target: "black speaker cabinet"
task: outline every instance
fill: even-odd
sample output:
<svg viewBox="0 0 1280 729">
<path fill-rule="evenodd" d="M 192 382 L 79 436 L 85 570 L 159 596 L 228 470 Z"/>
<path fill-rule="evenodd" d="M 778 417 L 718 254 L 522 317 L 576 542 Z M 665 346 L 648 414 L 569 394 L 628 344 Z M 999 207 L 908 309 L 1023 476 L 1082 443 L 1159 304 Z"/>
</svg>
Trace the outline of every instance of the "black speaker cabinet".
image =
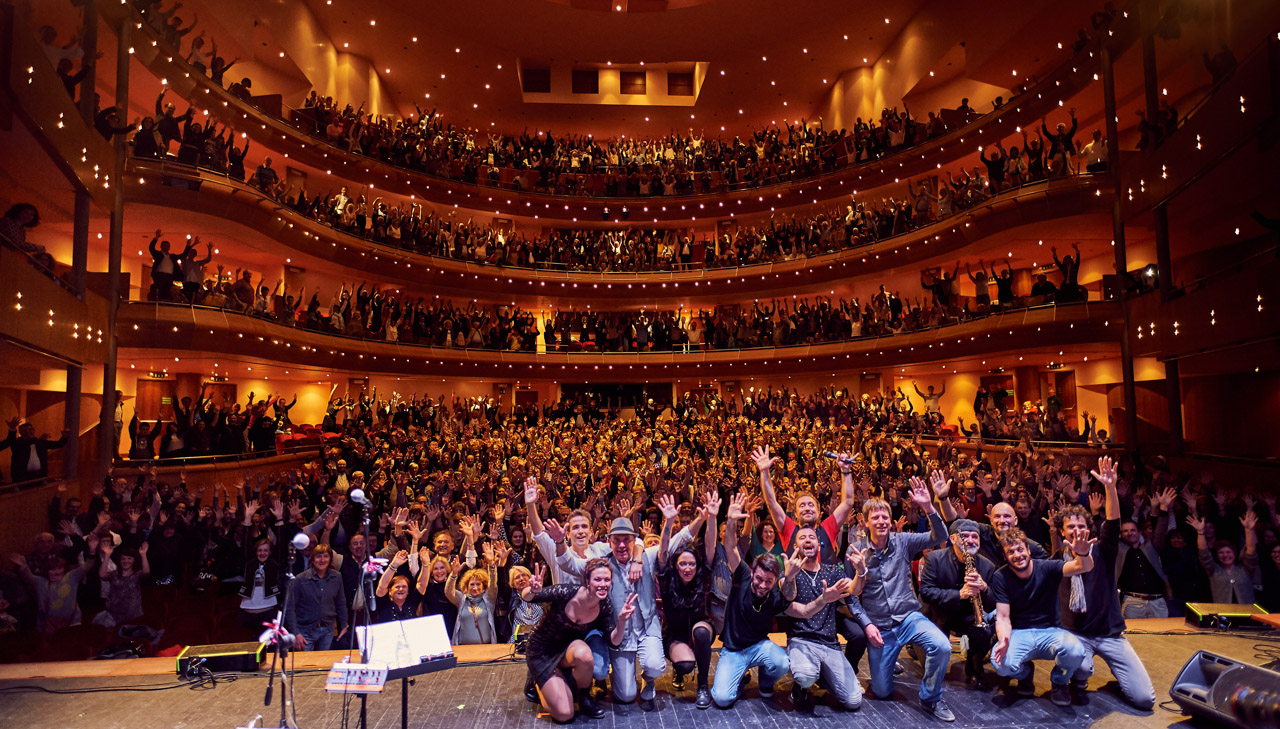
<svg viewBox="0 0 1280 729">
<path fill-rule="evenodd" d="M 255 642 L 193 646 L 186 647 L 177 658 L 177 675 L 185 675 L 192 666 L 205 668 L 212 672 L 253 672 L 258 670 L 266 651 L 266 645 Z"/>
<path fill-rule="evenodd" d="M 1172 684 L 1170 695 L 1183 711 L 1193 716 L 1241 729 L 1272 729 L 1280 725 L 1280 673 L 1201 650 L 1197 652 L 1184 667 Z"/>
</svg>

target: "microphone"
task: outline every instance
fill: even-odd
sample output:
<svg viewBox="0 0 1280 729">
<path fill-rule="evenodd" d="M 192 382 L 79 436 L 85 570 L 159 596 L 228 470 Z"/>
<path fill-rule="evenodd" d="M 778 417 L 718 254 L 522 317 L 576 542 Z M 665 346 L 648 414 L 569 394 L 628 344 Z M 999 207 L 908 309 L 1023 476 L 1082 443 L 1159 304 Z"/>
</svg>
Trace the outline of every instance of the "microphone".
<svg viewBox="0 0 1280 729">
<path fill-rule="evenodd" d="M 823 457 L 836 461 L 839 465 L 853 466 L 857 458 L 838 454 L 832 451 L 823 451 L 820 455 Z"/>
<path fill-rule="evenodd" d="M 348 491 L 348 500 L 353 503 L 363 506 L 367 506 L 369 502 L 363 489 L 355 488 Z"/>
</svg>

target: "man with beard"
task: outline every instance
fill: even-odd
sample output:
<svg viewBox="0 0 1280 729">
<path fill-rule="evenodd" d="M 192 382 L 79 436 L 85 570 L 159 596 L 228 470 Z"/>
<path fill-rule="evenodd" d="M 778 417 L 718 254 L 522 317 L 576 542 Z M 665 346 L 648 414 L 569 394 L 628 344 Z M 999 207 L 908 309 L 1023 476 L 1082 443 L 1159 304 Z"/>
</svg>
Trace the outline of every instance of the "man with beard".
<svg viewBox="0 0 1280 729">
<path fill-rule="evenodd" d="M 1100 655 L 1116 678 L 1127 701 L 1141 710 L 1150 711 L 1155 703 L 1154 688 L 1142 661 L 1123 634 L 1126 626 L 1116 588 L 1116 574 L 1121 544 L 1120 502 L 1116 486 L 1117 474 L 1110 457 L 1104 456 L 1098 460 L 1098 470 L 1091 473 L 1105 488 L 1105 517 L 1097 550 L 1096 568 L 1062 583 L 1059 589 L 1059 612 L 1063 627 L 1075 636 L 1084 649 L 1083 659 L 1071 679 L 1071 687 L 1075 700 L 1087 703 L 1085 692 L 1088 680 L 1093 674 L 1093 655 Z M 1077 542 L 1089 535 L 1089 522 L 1086 515 L 1074 510 L 1067 509 L 1058 519 L 1064 544 Z M 1067 557 L 1065 547 L 1060 557 Z"/>
<path fill-rule="evenodd" d="M 614 675 L 612 683 L 614 698 L 621 703 L 631 703 L 637 696 L 636 667 L 639 660 L 643 682 L 639 695 L 641 709 L 651 711 L 656 709 L 656 680 L 666 671 L 666 661 L 662 638 L 661 618 L 657 603 L 657 562 L 660 545 L 653 545 L 636 556 L 637 534 L 630 520 L 620 516 L 612 522 L 608 536 L 608 561 L 614 574 L 609 596 L 618 615 L 631 596 L 637 595 L 635 614 L 627 624 L 622 644 L 610 648 L 610 664 Z M 692 530 L 687 526 L 672 536 L 671 529 L 679 511 L 673 496 L 665 495 L 657 499 L 663 518 L 661 545 L 666 545 L 665 557 L 679 550 L 692 540 Z M 587 560 L 569 552 L 569 559 L 561 564 L 564 571 L 581 579 Z M 690 526 L 701 526 L 699 519 Z"/>
<path fill-rule="evenodd" d="M 722 644 L 711 693 L 716 705 L 723 709 L 731 707 L 739 697 L 741 680 L 750 668 L 759 667 L 759 690 L 762 697 L 771 698 L 775 682 L 789 671 L 789 660 L 785 651 L 768 638 L 775 617 L 787 609 L 796 596 L 796 578 L 801 562 L 798 554 L 787 560 L 787 570 L 779 589 L 781 566 L 772 554 L 759 554 L 749 566 L 742 560 L 735 539 L 728 539 L 724 544 L 727 560 L 732 571 L 732 585 L 726 605 L 725 626 L 721 639 Z M 746 499 L 744 494 L 739 494 L 731 500 L 726 517 L 726 534 L 736 534 L 739 523 L 745 516 L 742 510 Z"/>
<path fill-rule="evenodd" d="M 866 575 L 866 551 L 850 546 L 847 557 L 854 576 L 850 579 L 842 567 L 821 561 L 818 537 L 814 527 L 804 525 L 795 532 L 796 551 L 802 559 L 796 578 L 796 602 L 787 611 L 787 615 L 797 618 L 788 625 L 787 654 L 793 676 L 792 701 L 797 710 L 812 711 L 813 703 L 809 690 L 819 678 L 844 710 L 855 711 L 861 707 L 863 691 L 855 670 L 839 648 L 836 617 L 837 603 L 843 603 L 846 597 L 861 593 Z M 850 604 L 860 625 L 869 622 L 855 600 Z M 836 591 L 831 602 L 823 599 L 824 594 L 834 587 Z M 816 611 L 810 615 L 804 606 L 817 601 Z"/>
<path fill-rule="evenodd" d="M 1052 659 L 1056 663 L 1051 675 L 1050 701 L 1060 706 L 1071 705 L 1069 682 L 1085 657 L 1085 650 L 1075 636 L 1060 627 L 1058 594 L 1063 578 L 1083 574 L 1093 569 L 1092 546 L 1087 530 L 1077 530 L 1068 546 L 1073 557 L 1072 561 L 1033 559 L 1025 534 L 1014 528 L 1002 534 L 1001 541 L 1008 562 L 994 574 L 991 586 L 997 609 L 996 626 L 997 642 L 991 651 L 992 664 L 998 675 L 1017 680 L 1016 695 L 1034 696 L 1034 659 Z M 1063 520 L 1079 518 L 1087 523 L 1088 515 L 1080 506 L 1070 506 L 1060 515 Z M 1077 600 L 1077 591 L 1073 589 L 1072 602 Z M 1083 600 L 1083 589 L 1078 596 Z"/>
<path fill-rule="evenodd" d="M 892 511 L 888 503 L 878 498 L 868 499 L 863 505 L 862 520 L 870 541 L 870 551 L 866 559 L 866 583 L 859 599 L 871 622 L 866 628 L 872 691 L 878 698 L 886 699 L 892 695 L 894 668 L 901 649 L 910 643 L 925 652 L 924 673 L 920 687 L 920 699 L 924 711 L 942 721 L 954 721 L 954 715 L 942 699 L 942 683 L 948 665 L 951 648 L 948 638 L 920 612 L 921 606 L 912 586 L 912 559 L 922 550 L 936 546 L 946 539 L 946 526 L 935 508 L 928 487 L 922 479 L 913 475 L 910 480 L 910 498 L 927 516 L 930 527 L 929 534 L 892 532 Z M 941 489 L 948 481 L 936 470 L 931 477 L 936 489 Z"/>
<path fill-rule="evenodd" d="M 920 594 L 935 624 L 944 632 L 958 635 L 967 646 L 965 653 L 965 677 L 975 690 L 985 690 L 989 687 L 983 674 L 983 667 L 994 636 L 994 620 L 989 616 L 995 605 L 988 586 L 997 568 L 978 553 L 980 540 L 978 524 L 968 519 L 958 519 L 950 525 L 950 547 L 932 551 L 925 556 L 920 573 Z M 978 626 L 974 601 L 974 597 L 979 598 L 985 625 Z M 970 572 L 967 567 L 968 558 L 974 561 L 974 569 Z"/>
<path fill-rule="evenodd" d="M 788 515 L 778 501 L 771 477 L 771 469 L 780 459 L 770 455 L 769 447 L 765 445 L 752 451 L 751 457 L 759 472 L 762 488 L 771 518 L 780 537 L 783 551 L 788 553 L 792 548 L 792 539 L 798 526 L 806 526 L 814 529 L 818 542 L 821 562 L 838 563 L 838 544 L 840 530 L 851 512 L 853 503 L 853 489 L 852 466 L 855 460 L 848 454 L 838 454 L 836 463 L 841 473 L 842 499 L 828 518 L 820 520 L 820 510 L 816 495 L 804 490 L 795 497 L 796 520 Z M 855 612 L 861 615 L 861 610 L 851 605 L 848 611 L 837 612 L 838 631 L 846 638 L 845 656 L 855 671 L 867 647 L 867 639 L 863 623 L 853 617 Z"/>
</svg>

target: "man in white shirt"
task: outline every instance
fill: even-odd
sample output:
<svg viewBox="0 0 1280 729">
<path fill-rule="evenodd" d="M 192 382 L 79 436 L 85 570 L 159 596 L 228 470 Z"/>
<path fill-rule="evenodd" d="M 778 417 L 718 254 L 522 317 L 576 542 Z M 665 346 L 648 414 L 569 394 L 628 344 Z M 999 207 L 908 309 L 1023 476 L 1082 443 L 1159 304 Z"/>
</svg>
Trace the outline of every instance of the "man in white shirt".
<svg viewBox="0 0 1280 729">
<path fill-rule="evenodd" d="M 1085 161 L 1085 170 L 1091 173 L 1103 172 L 1107 170 L 1108 150 L 1108 143 L 1100 130 L 1095 129 L 1092 134 L 1092 140 L 1083 146 L 1080 152 Z"/>
</svg>

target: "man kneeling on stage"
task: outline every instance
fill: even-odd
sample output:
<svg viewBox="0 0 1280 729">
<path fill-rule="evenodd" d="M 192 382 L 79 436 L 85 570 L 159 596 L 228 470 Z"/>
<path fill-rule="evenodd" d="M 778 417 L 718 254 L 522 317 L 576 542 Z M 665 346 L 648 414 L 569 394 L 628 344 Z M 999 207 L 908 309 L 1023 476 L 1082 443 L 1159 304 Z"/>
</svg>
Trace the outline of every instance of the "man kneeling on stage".
<svg viewBox="0 0 1280 729">
<path fill-rule="evenodd" d="M 920 594 L 930 617 L 943 632 L 958 635 L 967 646 L 965 653 L 965 678 L 975 690 L 989 689 L 983 670 L 995 634 L 994 603 L 988 586 L 996 571 L 995 565 L 979 554 L 980 534 L 977 524 L 969 519 L 958 519 L 950 525 L 950 548 L 933 550 L 925 555 L 920 575 Z"/>
<path fill-rule="evenodd" d="M 1051 674 L 1050 701 L 1061 706 L 1071 705 L 1069 682 L 1085 657 L 1085 650 L 1076 637 L 1062 628 L 1059 620 L 1058 591 L 1063 578 L 1085 573 L 1094 568 L 1088 532 L 1079 533 L 1066 545 L 1075 559 L 1069 563 L 1058 560 L 1032 560 L 1025 535 L 1020 529 L 1012 528 L 1000 538 L 1008 563 L 994 574 L 991 586 L 997 609 L 996 629 L 998 640 L 991 654 L 992 664 L 999 675 L 1017 680 L 1016 694 L 1027 696 L 1034 695 L 1034 659 L 1051 659 L 1056 662 Z"/>
</svg>

